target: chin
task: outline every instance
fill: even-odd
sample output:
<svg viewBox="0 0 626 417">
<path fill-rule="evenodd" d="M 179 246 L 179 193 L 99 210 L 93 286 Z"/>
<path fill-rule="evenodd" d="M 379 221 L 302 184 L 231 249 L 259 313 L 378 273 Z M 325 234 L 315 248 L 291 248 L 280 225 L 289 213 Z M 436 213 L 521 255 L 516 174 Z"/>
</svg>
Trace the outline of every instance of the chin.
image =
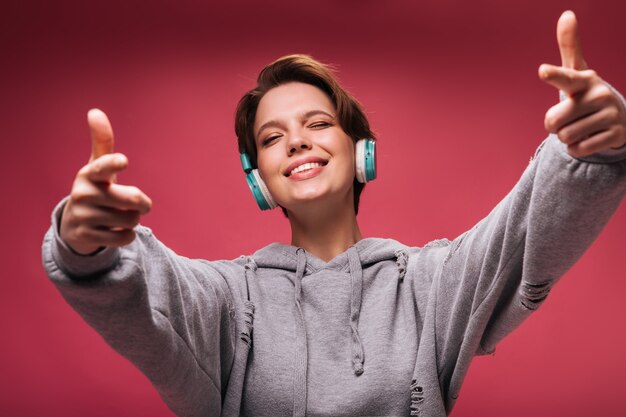
<svg viewBox="0 0 626 417">
<path fill-rule="evenodd" d="M 321 210 L 325 205 L 329 205 L 335 207 L 345 201 L 347 205 L 349 203 L 352 208 L 353 204 L 351 198 L 353 194 L 352 186 L 346 190 L 335 190 L 321 189 L 317 187 L 312 187 L 305 190 L 297 190 L 299 191 L 289 196 L 289 198 L 284 200 L 285 204 L 279 203 L 288 210 L 298 209 L 298 207 L 306 206 L 309 208 L 312 206 L 318 206 Z"/>
<path fill-rule="evenodd" d="M 307 193 L 302 193 L 295 196 L 291 196 L 288 201 L 283 207 L 296 207 L 300 206 L 304 204 L 313 204 L 322 203 L 327 200 L 327 195 L 311 192 Z"/>
</svg>

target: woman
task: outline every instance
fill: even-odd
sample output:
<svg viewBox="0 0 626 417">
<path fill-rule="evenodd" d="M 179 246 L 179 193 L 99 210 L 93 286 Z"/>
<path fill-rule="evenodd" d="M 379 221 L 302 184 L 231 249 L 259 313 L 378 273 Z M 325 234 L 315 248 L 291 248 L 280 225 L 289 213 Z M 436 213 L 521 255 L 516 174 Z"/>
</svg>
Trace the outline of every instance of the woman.
<svg viewBox="0 0 626 417">
<path fill-rule="evenodd" d="M 151 380 L 171 408 L 179 415 L 295 415 L 413 415 L 442 416 L 450 413 L 473 355 L 493 352 L 495 345 L 543 302 L 554 283 L 585 250 L 623 198 L 626 185 L 626 113 L 622 100 L 592 71 L 587 71 L 577 41 L 575 16 L 567 11 L 559 20 L 558 31 L 563 67 L 541 66 L 539 77 L 563 91 L 563 101 L 548 111 L 545 125 L 551 133 L 513 190 L 483 221 L 453 241 L 435 241 L 422 248 L 411 248 L 389 239 L 362 238 L 356 218 L 362 183 L 375 178 L 373 137 L 359 104 L 338 85 L 326 67 L 306 56 L 285 57 L 263 69 L 256 88 L 244 95 L 237 109 L 236 128 L 244 170 L 260 207 L 282 206 L 292 228 L 292 245 L 272 244 L 251 256 L 229 261 L 210 262 L 179 257 L 157 240 L 149 229 L 138 226 L 139 218 L 151 208 L 150 199 L 137 188 L 115 184 L 115 174 L 126 167 L 126 157 L 113 153 L 111 127 L 103 113 L 95 110 L 88 115 L 94 142 L 91 162 L 79 171 L 70 196 L 55 209 L 53 224 L 44 241 L 43 257 L 46 269 L 68 302 L 117 350 L 141 369 Z"/>
</svg>

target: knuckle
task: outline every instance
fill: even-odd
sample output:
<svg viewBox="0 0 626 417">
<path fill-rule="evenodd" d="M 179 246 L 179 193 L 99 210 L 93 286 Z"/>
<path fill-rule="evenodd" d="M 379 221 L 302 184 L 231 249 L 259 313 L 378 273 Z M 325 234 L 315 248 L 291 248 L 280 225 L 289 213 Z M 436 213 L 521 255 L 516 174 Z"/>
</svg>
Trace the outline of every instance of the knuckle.
<svg viewBox="0 0 626 417">
<path fill-rule="evenodd" d="M 77 177 L 85 177 L 89 175 L 91 168 L 91 163 L 80 168 L 77 174 Z"/>
<path fill-rule="evenodd" d="M 544 124 L 545 128 L 548 132 L 555 133 L 556 133 L 556 129 L 557 125 L 556 119 L 549 110 L 544 119 Z"/>
<path fill-rule="evenodd" d="M 133 229 L 126 229 L 124 230 L 119 232 L 118 237 L 118 241 L 120 245 L 127 245 L 131 243 L 132 243 L 135 238 L 136 235 Z"/>
<path fill-rule="evenodd" d="M 138 212 L 134 211 L 123 212 L 123 218 L 119 219 L 120 226 L 124 228 L 132 228 L 136 226 L 139 222 L 140 216 Z"/>
<path fill-rule="evenodd" d="M 89 241 L 91 237 L 90 229 L 83 224 L 79 224 L 74 230 L 73 234 L 76 241 L 82 242 L 84 243 Z"/>
<path fill-rule="evenodd" d="M 84 205 L 79 205 L 74 207 L 72 211 L 73 213 L 73 221 L 77 224 L 82 225 L 86 223 L 92 216 L 91 211 L 87 209 Z"/>
<path fill-rule="evenodd" d="M 566 143 L 573 141 L 575 135 L 574 134 L 573 129 L 572 129 L 565 128 L 558 131 L 558 136 L 560 139 Z"/>
<path fill-rule="evenodd" d="M 90 191 L 89 187 L 82 183 L 77 183 L 73 188 L 70 195 L 71 200 L 75 203 L 82 204 L 88 203 L 93 197 L 93 195 Z"/>
<path fill-rule="evenodd" d="M 568 146 L 567 148 L 567 152 L 573 157 L 578 157 L 581 155 L 579 155 L 577 147 L 573 146 Z"/>
<path fill-rule="evenodd" d="M 91 172 L 96 175 L 101 174 L 104 169 L 104 162 L 103 164 L 102 158 L 97 159 L 91 163 Z"/>
<path fill-rule="evenodd" d="M 618 123 L 619 125 L 620 117 L 620 111 L 616 108 L 617 107 L 611 106 L 606 109 L 606 117 L 609 122 L 614 123 Z"/>
<path fill-rule="evenodd" d="M 131 208 L 137 207 L 141 201 L 141 199 L 138 194 L 134 193 L 128 196 L 128 202 Z"/>
<path fill-rule="evenodd" d="M 86 193 L 82 192 L 82 190 L 80 191 L 72 191 L 70 197 L 73 203 L 78 204 L 83 204 L 87 202 L 88 201 L 88 197 Z"/>
<path fill-rule="evenodd" d="M 592 69 L 588 69 L 588 70 L 581 71 L 581 75 L 585 78 L 589 80 L 599 77 L 598 76 L 596 71 Z"/>
<path fill-rule="evenodd" d="M 128 191 L 128 202 L 134 207 L 140 206 L 143 200 L 143 194 L 140 190 L 140 189 L 134 186 L 129 186 Z"/>
<path fill-rule="evenodd" d="M 129 185 L 128 188 L 129 192 L 133 194 L 133 195 L 137 195 L 141 194 L 141 192 L 139 188 L 133 185 Z"/>
<path fill-rule="evenodd" d="M 587 155 L 588 153 L 585 146 L 584 142 L 582 143 L 578 143 L 574 146 L 570 146 L 572 156 L 579 157 L 583 157 Z"/>
<path fill-rule="evenodd" d="M 622 140 L 626 138 L 626 126 L 620 124 L 620 125 L 615 126 L 612 130 L 614 134 L 618 141 Z"/>
<path fill-rule="evenodd" d="M 613 96 L 613 93 L 609 86 L 604 83 L 599 83 L 597 87 L 596 87 L 599 92 L 603 95 L 608 96 Z"/>
<path fill-rule="evenodd" d="M 613 94 L 611 90 L 607 85 L 603 83 L 599 83 L 593 90 L 593 96 L 596 100 L 604 102 L 613 98 Z"/>
<path fill-rule="evenodd" d="M 140 213 L 136 212 L 134 212 L 131 217 L 130 222 L 130 227 L 134 227 L 138 225 L 140 221 L 141 217 Z"/>
<path fill-rule="evenodd" d="M 592 109 L 599 109 L 606 108 L 607 106 L 607 97 L 602 95 L 596 94 L 591 93 L 588 97 L 588 102 L 587 106 L 591 108 Z"/>
<path fill-rule="evenodd" d="M 143 207 L 142 208 L 142 214 L 146 214 L 150 212 L 152 208 L 152 201 L 149 197 L 145 196 L 145 202 Z"/>
</svg>

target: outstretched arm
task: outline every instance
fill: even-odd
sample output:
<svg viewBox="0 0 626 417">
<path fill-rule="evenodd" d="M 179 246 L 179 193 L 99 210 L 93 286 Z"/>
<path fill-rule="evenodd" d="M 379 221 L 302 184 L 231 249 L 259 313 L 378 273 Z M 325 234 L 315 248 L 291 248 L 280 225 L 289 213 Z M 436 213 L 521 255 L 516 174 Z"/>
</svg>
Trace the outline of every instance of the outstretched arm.
<svg viewBox="0 0 626 417">
<path fill-rule="evenodd" d="M 558 42 L 563 58 L 563 67 L 541 65 L 540 77 L 563 91 L 565 99 L 547 112 L 545 125 L 552 134 L 541 146 L 514 189 L 480 222 L 473 229 L 459 237 L 447 249 L 440 270 L 435 277 L 436 283 L 435 329 L 440 383 L 446 390 L 447 410 L 451 409 L 472 358 L 476 354 L 492 352 L 499 341 L 514 329 L 544 302 L 554 284 L 576 261 L 592 243 L 621 202 L 626 192 L 626 149 L 624 105 L 620 96 L 591 70 L 570 68 L 583 68 L 584 62 L 577 39 L 575 16 L 570 12 L 564 12 L 557 26 Z"/>
<path fill-rule="evenodd" d="M 149 229 L 138 225 L 141 214 L 148 213 L 152 201 L 136 187 L 116 184 L 116 175 L 128 165 L 125 155 L 113 153 L 113 135 L 110 123 L 104 113 L 96 109 L 89 111 L 88 120 L 92 136 L 92 153 L 90 161 L 77 174 L 69 198 L 57 207 L 53 215 L 53 223 L 43 242 L 43 261 L 46 271 L 65 299 L 114 349 L 127 358 L 150 379 L 172 410 L 181 415 L 219 415 L 233 360 L 235 321 L 231 311 L 233 298 L 223 275 L 209 262 L 189 259 L 179 256 L 159 242 Z"/>
</svg>

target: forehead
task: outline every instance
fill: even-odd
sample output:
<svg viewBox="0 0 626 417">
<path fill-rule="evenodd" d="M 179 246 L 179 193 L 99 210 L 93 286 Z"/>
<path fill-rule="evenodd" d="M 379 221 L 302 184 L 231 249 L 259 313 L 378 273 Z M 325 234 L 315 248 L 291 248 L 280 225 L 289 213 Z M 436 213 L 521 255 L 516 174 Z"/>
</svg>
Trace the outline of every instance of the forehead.
<svg viewBox="0 0 626 417">
<path fill-rule="evenodd" d="M 312 85 L 298 82 L 291 82 L 276 87 L 268 91 L 259 102 L 255 119 L 255 130 L 264 123 L 273 120 L 287 119 L 298 116 L 312 110 L 323 110 L 333 115 L 335 110 L 333 103 L 327 95 L 320 89 Z"/>
</svg>

